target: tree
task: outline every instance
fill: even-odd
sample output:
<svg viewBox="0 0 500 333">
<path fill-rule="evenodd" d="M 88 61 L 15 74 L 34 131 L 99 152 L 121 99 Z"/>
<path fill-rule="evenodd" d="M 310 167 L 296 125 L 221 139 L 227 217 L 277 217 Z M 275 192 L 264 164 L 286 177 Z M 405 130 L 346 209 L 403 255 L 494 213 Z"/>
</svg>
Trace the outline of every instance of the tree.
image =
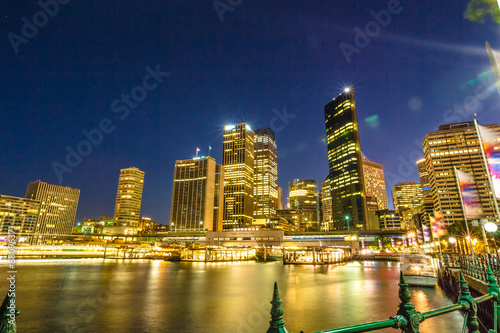
<svg viewBox="0 0 500 333">
<path fill-rule="evenodd" d="M 465 18 L 471 21 L 480 22 L 484 22 L 489 15 L 493 21 L 500 24 L 500 11 L 499 4 L 498 0 L 470 0 L 467 8 L 464 14 Z"/>
</svg>

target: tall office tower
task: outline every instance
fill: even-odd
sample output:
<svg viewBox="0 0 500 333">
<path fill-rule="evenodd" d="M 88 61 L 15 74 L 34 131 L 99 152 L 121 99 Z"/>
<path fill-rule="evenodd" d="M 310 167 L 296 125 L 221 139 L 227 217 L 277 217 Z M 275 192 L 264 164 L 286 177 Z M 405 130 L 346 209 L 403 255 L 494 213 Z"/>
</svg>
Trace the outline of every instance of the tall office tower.
<svg viewBox="0 0 500 333">
<path fill-rule="evenodd" d="M 283 204 L 283 190 L 280 186 L 278 189 L 278 209 L 280 210 L 284 209 Z"/>
<path fill-rule="evenodd" d="M 254 210 L 253 217 L 255 220 L 260 219 L 267 219 L 276 216 L 276 211 L 278 208 L 278 200 L 279 198 L 277 172 L 277 149 L 274 132 L 269 128 L 260 129 L 254 130 Z"/>
<path fill-rule="evenodd" d="M 306 231 L 310 231 L 319 230 L 319 206 L 318 185 L 316 180 L 303 180 L 295 179 L 289 182 L 289 190 L 290 208 L 298 212 L 300 228 Z"/>
<path fill-rule="evenodd" d="M 214 158 L 210 157 L 196 157 L 192 159 L 176 161 L 175 166 L 170 219 L 170 226 L 172 231 L 222 231 L 222 217 L 218 208 L 222 206 L 222 196 L 216 193 L 222 193 L 222 187 L 223 176 L 221 165 L 217 166 Z M 219 172 L 217 175 L 217 168 Z"/>
<path fill-rule="evenodd" d="M 40 209 L 40 201 L 4 195 L 0 195 L 0 233 L 4 234 L 8 234 L 9 228 L 22 238 L 26 237 L 30 242 L 34 234 Z"/>
<path fill-rule="evenodd" d="M 214 202 L 213 225 L 213 231 L 223 231 L 223 215 L 224 197 L 223 193 L 224 189 L 224 169 L 222 165 L 218 164 L 217 163 L 215 171 L 215 179 Z"/>
<path fill-rule="evenodd" d="M 116 201 L 114 215 L 114 219 L 118 222 L 118 226 L 138 227 L 139 222 L 143 188 L 144 177 L 145 173 L 137 168 L 133 167 L 122 169 L 121 168 L 120 173 Z"/>
<path fill-rule="evenodd" d="M 403 182 L 397 184 L 393 186 L 394 203 L 394 208 L 400 217 L 402 228 L 406 228 L 409 227 L 412 216 L 412 210 L 420 206 L 423 198 L 423 194 L 421 186 L 419 183 L 411 182 Z"/>
<path fill-rule="evenodd" d="M 246 123 L 239 123 L 235 125 L 224 126 L 223 146 L 224 186 L 224 202 L 223 229 L 230 229 L 242 226 L 248 226 L 252 224 L 253 218 L 254 194 L 253 196 L 254 178 L 254 133 Z"/>
<path fill-rule="evenodd" d="M 425 158 L 418 161 L 417 160 L 417 165 L 420 182 L 424 196 L 425 197 L 431 196 L 432 193 L 431 190 L 429 182 L 429 177 L 427 169 L 426 159 Z"/>
<path fill-rule="evenodd" d="M 322 196 L 321 201 L 321 206 L 323 214 L 322 219 L 322 230 L 329 231 L 331 225 L 333 228 L 332 222 L 333 216 L 331 191 L 330 182 L 327 177 L 324 182 L 321 183 L 321 192 Z"/>
<path fill-rule="evenodd" d="M 333 222 L 336 229 L 365 229 L 367 224 L 367 212 L 361 152 L 360 147 L 354 95 L 352 87 L 347 89 L 326 105 L 324 109 L 325 113 L 326 135 L 328 151 L 329 172 L 332 194 Z"/>
<path fill-rule="evenodd" d="M 458 221 L 464 221 L 457 184 L 454 172 L 454 165 L 458 169 L 473 174 L 477 187 L 485 219 L 496 222 L 496 216 L 491 191 L 474 123 L 474 121 L 439 126 L 438 130 L 429 133 L 424 137 L 423 147 L 429 174 L 429 181 L 435 210 L 442 212 L 444 221 L 448 224 L 452 224 Z M 496 124 L 481 125 L 493 130 L 500 139 L 500 125 Z"/>
<path fill-rule="evenodd" d="M 369 205 L 370 210 L 374 211 L 388 209 L 388 203 L 387 196 L 383 166 L 380 164 L 372 162 L 367 160 L 362 160 L 363 168 L 364 181 L 366 196 L 371 196 L 373 202 L 375 197 L 377 204 L 375 205 Z"/>
<path fill-rule="evenodd" d="M 40 203 L 40 208 L 35 231 L 37 243 L 42 242 L 48 239 L 52 239 L 52 235 L 67 235 L 71 234 L 76 214 L 80 192 L 80 190 L 46 183 L 37 181 L 29 184 L 27 189 L 26 198 L 39 201 Z"/>
</svg>

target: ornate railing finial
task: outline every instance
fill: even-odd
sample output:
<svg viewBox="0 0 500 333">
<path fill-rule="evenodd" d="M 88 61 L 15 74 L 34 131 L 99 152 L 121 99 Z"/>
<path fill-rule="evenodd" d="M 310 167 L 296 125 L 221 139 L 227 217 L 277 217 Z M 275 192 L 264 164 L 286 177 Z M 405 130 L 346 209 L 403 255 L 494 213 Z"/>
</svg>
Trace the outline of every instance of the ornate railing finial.
<svg viewBox="0 0 500 333">
<path fill-rule="evenodd" d="M 403 272 L 401 270 L 400 274 L 399 293 L 399 297 L 401 301 L 398 307 L 398 311 L 396 317 L 391 319 L 394 319 L 397 326 L 397 328 L 401 328 L 404 332 L 409 333 L 418 333 L 420 324 L 424 319 L 420 313 L 416 311 L 414 305 L 410 302 L 411 298 L 411 295 L 409 290 L 409 286 L 406 282 Z"/>
<path fill-rule="evenodd" d="M 270 311 L 271 317 L 270 326 L 266 333 L 287 333 L 287 331 L 284 327 L 283 314 L 283 310 L 281 306 L 282 302 L 280 298 L 278 286 L 277 282 L 275 282 L 274 287 L 273 295 L 273 299 L 270 303 L 272 304 L 271 313 Z"/>
<path fill-rule="evenodd" d="M 16 308 L 15 310 L 16 304 L 15 290 L 14 292 L 9 291 L 6 296 L 0 308 L 0 333 L 16 333 L 17 331 L 15 317 L 20 313 Z"/>
</svg>

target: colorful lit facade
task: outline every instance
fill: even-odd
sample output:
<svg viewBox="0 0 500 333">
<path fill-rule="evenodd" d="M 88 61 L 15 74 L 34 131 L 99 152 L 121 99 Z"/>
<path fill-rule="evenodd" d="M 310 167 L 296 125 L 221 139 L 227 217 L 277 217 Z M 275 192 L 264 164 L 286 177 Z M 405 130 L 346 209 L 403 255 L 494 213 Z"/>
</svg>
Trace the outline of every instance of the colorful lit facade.
<svg viewBox="0 0 500 333">
<path fill-rule="evenodd" d="M 497 220 L 492 198 L 492 193 L 489 183 L 474 123 L 473 121 L 466 122 L 442 125 L 435 131 L 429 133 L 424 137 L 423 146 L 429 177 L 429 181 L 435 210 L 442 212 L 443 219 L 448 225 L 464 221 L 456 179 L 454 172 L 454 165 L 458 169 L 472 174 L 475 180 L 482 207 L 484 218 L 493 221 Z M 500 125 L 496 124 L 484 125 L 484 126 L 495 131 L 500 139 Z"/>
<path fill-rule="evenodd" d="M 361 152 L 360 146 L 354 94 L 352 86 L 336 97 L 324 107 L 325 114 L 326 134 L 328 151 L 329 173 L 332 194 L 333 222 L 336 229 L 365 229 L 367 224 L 367 212 Z"/>
<path fill-rule="evenodd" d="M 121 168 L 120 173 L 116 201 L 114 215 L 114 219 L 119 222 L 119 226 L 125 226 L 137 228 L 139 224 L 144 178 L 145 173 L 137 168 L 133 167 L 122 169 Z"/>
<path fill-rule="evenodd" d="M 279 207 L 278 203 L 279 199 L 277 169 L 277 146 L 275 140 L 275 133 L 269 128 L 260 129 L 254 130 L 254 210 L 253 217 L 255 220 L 262 219 L 267 219 L 276 216 L 276 211 Z"/>
<path fill-rule="evenodd" d="M 222 206 L 222 196 L 215 193 L 222 193 L 222 184 L 221 180 L 224 176 L 221 166 L 217 166 L 214 158 L 210 157 L 197 157 L 193 159 L 176 161 L 174 173 L 174 183 L 173 187 L 170 220 L 170 224 L 171 230 L 175 232 L 184 231 L 218 231 L 222 230 L 222 211 L 218 208 Z"/>
<path fill-rule="evenodd" d="M 40 209 L 35 230 L 36 238 L 36 243 L 42 243 L 59 235 L 70 235 L 74 224 L 79 198 L 80 190 L 62 186 L 45 183 L 40 181 L 36 181 L 28 185 L 26 196 L 27 199 L 35 200 L 40 202 Z"/>
<path fill-rule="evenodd" d="M 386 188 L 383 166 L 380 164 L 372 162 L 367 160 L 362 160 L 363 167 L 363 171 L 364 181 L 366 196 L 371 196 L 372 197 L 370 206 L 367 202 L 368 209 L 372 211 L 388 209 L 388 204 Z M 373 202 L 377 202 L 374 206 Z"/>
<path fill-rule="evenodd" d="M 320 206 L 318 192 L 318 185 L 316 180 L 303 180 L 295 179 L 289 182 L 289 192 L 290 208 L 298 212 L 299 225 L 302 230 L 309 231 L 319 230 L 319 208 Z"/>
<path fill-rule="evenodd" d="M 254 151 L 254 133 L 246 123 L 239 123 L 235 125 L 224 126 L 223 143 L 224 188 L 224 199 L 223 228 L 227 230 L 252 225 L 254 209 Z"/>
</svg>

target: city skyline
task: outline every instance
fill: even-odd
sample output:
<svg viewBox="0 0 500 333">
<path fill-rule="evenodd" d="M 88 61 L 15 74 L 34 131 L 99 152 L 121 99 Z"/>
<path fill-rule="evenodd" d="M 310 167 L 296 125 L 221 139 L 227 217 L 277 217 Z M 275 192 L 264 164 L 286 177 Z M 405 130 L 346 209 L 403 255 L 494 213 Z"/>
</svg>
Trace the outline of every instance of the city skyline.
<svg viewBox="0 0 500 333">
<path fill-rule="evenodd" d="M 287 182 L 293 178 L 323 180 L 327 172 L 322 113 L 323 106 L 347 85 L 355 86 L 361 145 L 368 158 L 385 167 L 388 189 L 398 182 L 419 180 L 415 160 L 423 157 L 421 145 L 424 135 L 442 124 L 471 120 L 475 116 L 464 108 L 489 79 L 491 67 L 484 45 L 487 40 L 493 49 L 499 49 L 500 41 L 489 22 L 483 25 L 462 20 L 466 1 L 452 2 L 444 10 L 425 3 L 402 3 L 403 10 L 348 63 L 339 47 L 342 42 L 352 44 L 358 27 L 363 27 L 373 19 L 369 12 L 383 10 L 381 5 L 361 0 L 356 4 L 299 4 L 300 9 L 289 8 L 301 20 L 286 20 L 277 4 L 253 7 L 242 3 L 221 22 L 209 2 L 196 10 L 186 5 L 169 5 L 147 2 L 145 6 L 67 4 L 28 44 L 21 44 L 17 55 L 4 38 L 6 57 L 1 60 L 5 71 L 2 109 L 10 115 L 2 125 L 5 150 L 0 155 L 5 162 L 0 182 L 0 193 L 23 198 L 26 184 L 37 179 L 82 190 L 76 220 L 113 214 L 117 170 L 134 165 L 149 174 L 144 187 L 142 214 L 162 223 L 167 223 L 170 210 L 173 164 L 176 159 L 194 156 L 197 146 L 205 156 L 212 146 L 211 155 L 220 163 L 223 125 L 244 121 L 254 128 L 274 127 L 278 147 L 279 185 L 287 192 Z M 5 15 L 4 32 L 20 32 L 23 16 L 31 17 L 39 8 L 12 2 Z M 71 166 L 66 164 L 67 146 L 75 150 L 93 129 L 101 129 L 102 141 L 96 133 L 92 152 Z M 474 109 L 480 124 L 496 123 L 495 114 L 499 96 L 496 89 Z M 139 91 L 149 74 L 148 86 L 158 86 L 147 91 L 148 97 L 133 108 L 121 101 L 121 95 Z M 79 28 L 81 21 L 101 12 L 100 25 L 92 26 L 87 33 Z M 150 23 L 137 30 L 128 28 L 127 17 L 133 15 Z M 63 174 L 61 184 L 52 167 L 53 161 L 66 165 L 72 170 Z M 117 34 L 130 36 L 126 42 L 115 45 L 112 38 Z M 191 23 L 194 18 L 205 30 L 201 34 Z M 156 70 L 163 74 L 155 81 L 150 74 Z M 116 107 L 126 111 L 114 112 L 110 106 L 118 99 Z M 434 34 L 442 24 L 452 28 Z M 277 17 L 280 23 L 276 29 L 276 22 L 265 17 Z M 137 38 L 142 35 L 153 36 L 149 39 Z M 185 35 L 194 36 L 188 44 Z"/>
</svg>

